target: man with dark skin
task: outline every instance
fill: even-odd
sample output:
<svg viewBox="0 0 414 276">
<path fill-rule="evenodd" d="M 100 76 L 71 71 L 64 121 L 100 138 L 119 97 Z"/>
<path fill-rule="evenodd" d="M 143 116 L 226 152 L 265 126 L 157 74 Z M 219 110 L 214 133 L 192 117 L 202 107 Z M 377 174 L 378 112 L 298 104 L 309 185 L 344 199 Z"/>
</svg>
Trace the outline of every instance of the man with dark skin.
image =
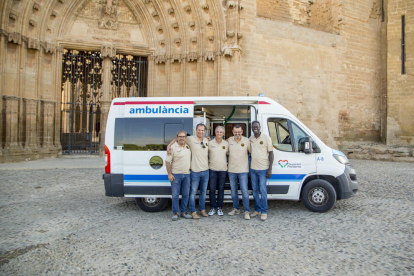
<svg viewBox="0 0 414 276">
<path fill-rule="evenodd" d="M 252 121 L 252 130 L 255 135 L 250 137 L 251 149 L 251 163 L 250 174 L 255 205 L 254 204 L 255 211 L 251 215 L 252 218 L 259 215 L 264 222 L 267 218 L 267 188 L 266 184 L 268 179 L 272 176 L 272 169 L 274 157 L 273 151 L 273 147 L 271 139 L 268 135 L 261 133 L 260 121 Z"/>
</svg>

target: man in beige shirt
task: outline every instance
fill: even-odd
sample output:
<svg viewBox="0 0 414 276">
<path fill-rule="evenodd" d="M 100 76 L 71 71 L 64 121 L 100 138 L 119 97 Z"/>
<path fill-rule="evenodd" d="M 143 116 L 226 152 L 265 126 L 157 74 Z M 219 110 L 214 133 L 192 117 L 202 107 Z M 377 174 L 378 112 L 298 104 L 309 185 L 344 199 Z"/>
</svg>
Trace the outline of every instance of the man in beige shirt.
<svg viewBox="0 0 414 276">
<path fill-rule="evenodd" d="M 190 172 L 191 152 L 189 146 L 185 145 L 186 137 L 186 133 L 184 130 L 180 130 L 177 134 L 177 143 L 174 143 L 171 147 L 171 154 L 167 156 L 165 161 L 168 174 L 168 178 L 171 182 L 172 202 L 172 207 L 173 215 L 172 220 L 174 221 L 178 219 L 179 203 L 179 199 L 180 191 L 181 189 L 182 196 L 180 210 L 181 208 L 181 216 L 188 219 L 193 217 L 187 212 L 187 208 L 189 196 L 190 186 Z"/>
<path fill-rule="evenodd" d="M 225 130 L 223 126 L 217 126 L 215 130 L 215 139 L 209 142 L 209 148 L 209 176 L 210 192 L 209 196 L 210 200 L 210 210 L 208 214 L 210 217 L 216 213 L 216 209 L 219 216 L 223 216 L 222 208 L 224 196 L 224 186 L 227 173 L 227 156 L 229 149 L 227 141 L 223 140 L 223 137 L 225 133 Z M 218 196 L 216 199 L 216 190 L 218 190 Z"/>
<path fill-rule="evenodd" d="M 239 206 L 238 189 L 238 182 L 240 182 L 240 189 L 242 193 L 242 199 L 244 210 L 244 219 L 250 219 L 250 215 L 248 187 L 248 175 L 249 171 L 248 154 L 251 150 L 249 138 L 242 136 L 243 132 L 241 125 L 235 125 L 233 128 L 233 137 L 228 138 L 229 148 L 229 160 L 228 169 L 233 205 L 233 210 L 227 214 L 231 216 L 233 215 L 240 214 Z"/>
<path fill-rule="evenodd" d="M 191 182 L 190 189 L 189 206 L 191 214 L 193 219 L 197 219 L 201 218 L 197 215 L 195 204 L 196 194 L 198 189 L 200 190 L 199 197 L 199 212 L 201 216 L 207 217 L 208 215 L 205 210 L 206 191 L 207 189 L 209 177 L 208 152 L 208 140 L 204 136 L 207 127 L 203 124 L 198 124 L 196 128 L 196 137 L 192 136 L 187 136 L 186 140 L 186 144 L 190 147 L 191 151 L 191 170 L 190 174 Z M 174 139 L 167 148 L 168 153 L 169 151 L 169 146 L 176 141 Z"/>
<path fill-rule="evenodd" d="M 273 151 L 273 147 L 271 139 L 268 135 L 261 133 L 260 122 L 256 121 L 252 121 L 252 130 L 254 135 L 250 137 L 251 149 L 251 166 L 250 173 L 255 206 L 254 204 L 255 212 L 251 214 L 251 218 L 261 214 L 261 220 L 267 220 L 267 179 L 272 176 L 272 169 L 274 156 Z"/>
</svg>

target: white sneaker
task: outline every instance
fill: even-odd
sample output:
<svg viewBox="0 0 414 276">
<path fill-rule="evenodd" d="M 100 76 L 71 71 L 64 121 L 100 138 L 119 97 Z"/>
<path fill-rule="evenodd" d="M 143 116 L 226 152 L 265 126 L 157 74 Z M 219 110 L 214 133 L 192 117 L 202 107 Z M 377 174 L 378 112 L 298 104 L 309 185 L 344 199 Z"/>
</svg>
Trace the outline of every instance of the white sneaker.
<svg viewBox="0 0 414 276">
<path fill-rule="evenodd" d="M 218 216 L 223 216 L 224 215 L 222 210 L 220 207 L 217 211 Z"/>
<path fill-rule="evenodd" d="M 210 210 L 208 214 L 210 216 L 212 216 L 216 213 L 215 208 L 214 208 L 210 209 Z"/>
</svg>

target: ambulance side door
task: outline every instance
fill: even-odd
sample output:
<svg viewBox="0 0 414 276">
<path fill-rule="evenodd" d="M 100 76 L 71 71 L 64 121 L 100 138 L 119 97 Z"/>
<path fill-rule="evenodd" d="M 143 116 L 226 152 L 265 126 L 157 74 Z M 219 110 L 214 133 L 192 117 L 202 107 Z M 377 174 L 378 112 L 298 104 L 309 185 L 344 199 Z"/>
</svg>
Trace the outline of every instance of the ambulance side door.
<svg viewBox="0 0 414 276">
<path fill-rule="evenodd" d="M 301 183 L 307 175 L 316 173 L 316 155 L 299 152 L 299 139 L 308 136 L 299 126 L 287 117 L 274 115 L 263 114 L 263 126 L 262 131 L 271 137 L 273 146 L 274 160 L 272 171 L 272 176 L 268 181 L 268 196 L 274 198 L 299 200 Z"/>
</svg>

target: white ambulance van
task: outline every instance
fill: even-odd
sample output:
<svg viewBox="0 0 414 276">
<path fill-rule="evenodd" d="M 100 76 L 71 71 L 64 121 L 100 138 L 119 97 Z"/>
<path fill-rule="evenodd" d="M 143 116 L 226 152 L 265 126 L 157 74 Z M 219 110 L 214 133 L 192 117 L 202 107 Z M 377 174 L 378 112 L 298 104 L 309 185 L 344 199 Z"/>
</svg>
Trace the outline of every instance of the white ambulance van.
<svg viewBox="0 0 414 276">
<path fill-rule="evenodd" d="M 285 108 L 271 99 L 264 97 L 205 97 L 177 98 L 170 97 L 166 98 L 116 98 L 112 102 L 107 121 L 105 144 L 106 160 L 105 174 L 103 175 L 106 196 L 135 198 L 138 206 L 145 211 L 154 212 L 163 210 L 171 197 L 171 188 L 165 165 L 166 149 L 169 142 L 176 138 L 177 131 L 183 129 L 193 136 L 196 123 L 204 122 L 213 138 L 215 126 L 224 125 L 226 130 L 226 138 L 232 136 L 232 127 L 236 124 L 242 125 L 244 137 L 252 135 L 251 122 L 257 120 L 261 123 L 261 131 L 272 138 L 274 152 L 273 175 L 267 182 L 268 200 L 301 200 L 310 211 L 319 212 L 329 211 L 337 200 L 350 198 L 356 194 L 358 187 L 355 169 L 351 167 L 347 158 L 343 153 L 327 146 L 310 130 Z M 232 201 L 229 182 L 225 186 L 225 201 Z M 249 197 L 253 198 L 251 188 Z"/>
</svg>

